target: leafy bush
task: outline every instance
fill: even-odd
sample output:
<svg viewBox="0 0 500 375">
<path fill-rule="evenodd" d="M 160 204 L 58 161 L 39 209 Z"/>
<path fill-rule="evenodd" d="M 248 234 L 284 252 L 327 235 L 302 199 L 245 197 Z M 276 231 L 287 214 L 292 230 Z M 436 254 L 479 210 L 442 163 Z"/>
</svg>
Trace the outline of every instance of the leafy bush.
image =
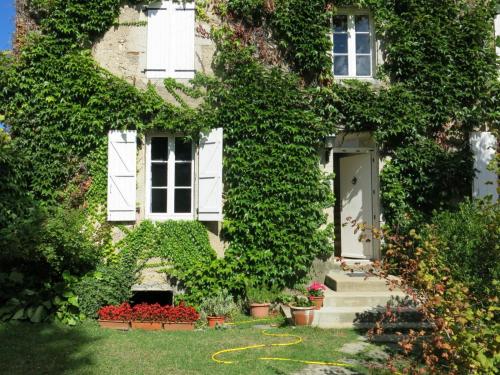
<svg viewBox="0 0 500 375">
<path fill-rule="evenodd" d="M 190 221 L 169 221 L 158 223 L 143 221 L 135 228 L 131 230 L 123 229 L 126 233 L 125 237 L 114 246 L 117 253 L 112 260 L 107 263 L 101 263 L 96 270 L 83 277 L 76 289 L 78 295 L 80 299 L 80 307 L 87 317 L 95 317 L 100 307 L 107 305 L 116 305 L 129 300 L 132 296 L 131 286 L 137 281 L 138 275 L 146 260 L 152 257 L 158 257 L 170 261 L 175 268 L 165 270 L 173 275 L 183 274 L 175 271 L 195 268 L 199 264 L 205 264 L 216 258 L 215 252 L 210 246 L 206 229 L 200 222 Z"/>
<path fill-rule="evenodd" d="M 461 204 L 457 211 L 436 213 L 431 224 L 423 227 L 419 233 L 413 229 L 408 235 L 396 235 L 386 236 L 387 248 L 384 274 L 399 272 L 402 286 L 413 298 L 427 322 L 432 323 L 429 332 L 411 331 L 407 339 L 399 343 L 405 352 L 416 354 L 429 372 L 450 374 L 469 373 L 495 374 L 500 365 L 498 354 L 498 334 L 500 327 L 498 320 L 498 309 L 500 286 L 498 275 L 500 261 L 499 256 L 499 204 L 486 201 L 469 201 Z M 388 312 L 384 318 L 396 318 Z M 421 363 L 415 363 L 415 370 Z"/>
<path fill-rule="evenodd" d="M 76 280 L 74 276 L 80 276 L 95 266 L 100 254 L 93 238 L 87 235 L 86 228 L 87 223 L 82 210 L 69 207 L 64 203 L 45 205 L 35 200 L 29 190 L 25 170 L 27 163 L 23 153 L 9 138 L 4 132 L 0 132 L 0 320 L 28 320 L 32 322 L 39 322 L 51 317 L 68 324 L 74 324 L 81 319 L 78 308 L 78 298 L 74 295 L 73 288 Z"/>
<path fill-rule="evenodd" d="M 467 286 L 472 294 L 480 301 L 499 292 L 500 272 L 500 217 L 500 203 L 491 203 L 491 200 L 469 200 L 459 205 L 458 210 L 453 212 L 447 211 L 437 213 L 432 220 L 432 224 L 423 236 L 434 236 L 439 240 L 440 256 L 443 260 L 444 264 L 448 267 L 453 278 Z"/>
<path fill-rule="evenodd" d="M 109 263 L 101 263 L 95 271 L 84 276 L 77 285 L 75 289 L 80 301 L 80 310 L 88 317 L 95 318 L 99 309 L 103 306 L 108 305 L 116 305 L 129 300 L 132 296 L 131 288 L 137 279 L 137 274 L 141 267 L 138 261 L 139 255 L 131 251 L 123 251 L 123 253 L 119 254 L 118 259 Z"/>
<path fill-rule="evenodd" d="M 227 290 L 223 289 L 214 295 L 204 298 L 201 303 L 200 306 L 201 311 L 207 316 L 230 316 L 235 313 L 239 309 L 234 301 L 233 297 Z"/>
</svg>

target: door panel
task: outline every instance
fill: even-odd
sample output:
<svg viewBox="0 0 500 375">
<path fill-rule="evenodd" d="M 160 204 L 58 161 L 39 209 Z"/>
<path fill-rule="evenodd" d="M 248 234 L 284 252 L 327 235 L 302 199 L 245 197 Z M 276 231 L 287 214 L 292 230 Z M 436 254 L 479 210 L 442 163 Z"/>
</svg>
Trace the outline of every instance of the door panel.
<svg viewBox="0 0 500 375">
<path fill-rule="evenodd" d="M 370 154 L 357 154 L 341 157 L 339 161 L 340 177 L 339 175 L 341 214 L 340 213 L 341 226 L 341 253 L 342 257 L 362 259 L 371 259 L 373 256 L 373 244 L 371 231 L 366 231 L 362 233 L 369 241 L 364 240 L 360 242 L 359 237 L 362 232 L 353 233 L 355 229 L 350 225 L 343 225 L 348 221 L 356 220 L 357 223 L 365 223 L 371 228 L 373 224 L 372 197 L 372 183 Z"/>
</svg>

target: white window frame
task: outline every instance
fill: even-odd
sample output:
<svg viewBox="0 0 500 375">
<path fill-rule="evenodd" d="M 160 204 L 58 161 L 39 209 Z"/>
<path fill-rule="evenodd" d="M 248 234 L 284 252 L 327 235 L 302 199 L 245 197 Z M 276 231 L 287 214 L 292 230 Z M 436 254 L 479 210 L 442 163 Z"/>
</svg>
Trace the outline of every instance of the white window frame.
<svg viewBox="0 0 500 375">
<path fill-rule="evenodd" d="M 146 181 L 145 218 L 153 221 L 172 220 L 193 220 L 195 217 L 195 156 L 195 142 L 191 141 L 192 146 L 191 153 L 191 212 L 187 213 L 174 213 L 175 183 L 175 138 L 184 136 L 178 133 L 162 133 L 158 132 L 149 134 L 146 137 Z M 168 147 L 169 155 L 167 163 L 167 172 L 168 176 L 167 189 L 167 213 L 155 213 L 151 212 L 151 206 L 152 198 L 151 194 L 152 186 L 152 181 L 151 164 L 152 164 L 151 153 L 152 149 L 151 144 L 151 139 L 157 137 L 163 137 L 168 138 Z"/>
<path fill-rule="evenodd" d="M 373 16 L 370 11 L 361 9 L 340 9 L 333 17 L 338 16 L 347 16 L 348 22 L 347 28 L 348 42 L 348 48 L 347 52 L 348 60 L 348 75 L 334 75 L 334 79 L 361 79 L 370 80 L 375 78 L 376 60 L 376 44 L 374 27 Z M 356 54 L 355 41 L 356 34 L 355 29 L 355 23 L 354 18 L 359 15 L 364 15 L 369 17 L 370 52 L 370 58 L 371 74 L 366 76 L 356 75 L 356 55 L 369 55 L 367 54 Z M 334 61 L 335 55 L 333 49 L 334 38 L 333 21 L 332 17 L 331 24 L 330 32 L 332 47 L 331 53 L 332 61 L 332 75 L 334 72 Z"/>
</svg>

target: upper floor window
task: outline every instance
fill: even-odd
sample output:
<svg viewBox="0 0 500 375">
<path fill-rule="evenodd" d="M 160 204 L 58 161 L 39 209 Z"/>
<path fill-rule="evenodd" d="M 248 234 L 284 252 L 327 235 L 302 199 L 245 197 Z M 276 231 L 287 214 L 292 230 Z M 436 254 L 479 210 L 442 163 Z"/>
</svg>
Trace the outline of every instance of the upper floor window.
<svg viewBox="0 0 500 375">
<path fill-rule="evenodd" d="M 373 37 L 371 17 L 368 13 L 354 12 L 343 14 L 339 14 L 333 17 L 333 64 L 334 76 L 343 77 L 373 77 Z"/>
<path fill-rule="evenodd" d="M 179 1 L 165 0 L 150 4 L 147 9 L 148 22 L 147 29 L 147 48 L 146 67 L 145 71 L 148 78 L 193 78 L 195 71 L 194 67 L 195 19 L 195 1 Z"/>
</svg>

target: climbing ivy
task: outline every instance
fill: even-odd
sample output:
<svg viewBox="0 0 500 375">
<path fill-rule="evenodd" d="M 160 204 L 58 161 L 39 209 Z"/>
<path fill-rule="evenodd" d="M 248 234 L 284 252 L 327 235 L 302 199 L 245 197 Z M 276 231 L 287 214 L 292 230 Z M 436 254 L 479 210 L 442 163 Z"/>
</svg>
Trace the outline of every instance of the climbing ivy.
<svg viewBox="0 0 500 375">
<path fill-rule="evenodd" d="M 213 124 L 224 124 L 225 134 L 225 160 L 224 167 L 226 198 L 224 206 L 225 217 L 224 230 L 230 245 L 225 257 L 237 259 L 240 271 L 261 281 L 279 286 L 292 285 L 305 275 L 316 255 L 331 255 L 332 247 L 329 241 L 332 237 L 330 225 L 320 229 L 327 222 L 323 210 L 333 204 L 328 182 L 319 170 L 318 146 L 320 139 L 328 133 L 320 117 L 313 113 L 304 99 L 308 94 L 306 90 L 301 89 L 296 75 L 284 73 L 278 69 L 266 69 L 251 56 L 251 49 L 225 45 L 218 48 L 221 54 L 218 63 L 225 67 L 225 75 L 220 82 L 210 81 L 205 104 L 205 115 Z"/>
<path fill-rule="evenodd" d="M 204 285 L 217 285 L 222 277 L 232 274 L 239 284 L 243 276 L 251 275 L 263 282 L 285 286 L 300 280 L 316 256 L 331 253 L 331 228 L 325 225 L 324 208 L 332 204 L 327 182 L 319 170 L 317 148 L 324 135 L 338 132 L 371 131 L 386 158 L 381 187 L 386 222 L 393 227 L 408 228 L 413 220 L 426 218 L 433 209 L 452 206 L 467 194 L 473 174 L 467 134 L 473 129 L 498 126 L 498 83 L 493 38 L 494 1 L 445 0 L 438 3 L 430 0 L 387 1 L 383 0 L 217 0 L 213 8 L 223 21 L 211 27 L 211 36 L 216 42 L 215 77 L 197 76 L 190 88 L 166 79 L 165 89 L 180 101 L 179 105 L 166 104 L 151 85 L 143 92 L 99 67 L 88 50 L 94 41 L 117 22 L 121 0 L 32 0 L 29 9 L 38 27 L 24 39 L 16 56 L 2 56 L 0 72 L 0 114 L 9 126 L 13 148 L 24 153 L 24 161 L 17 166 L 25 187 L 43 205 L 55 205 L 73 194 L 81 209 L 98 221 L 104 221 L 106 174 L 106 134 L 109 129 L 137 129 L 140 135 L 152 128 L 183 132 L 195 138 L 202 128 L 225 127 L 225 181 L 226 195 L 224 232 L 230 244 L 225 261 L 213 260 L 208 267 L 199 269 L 209 279 L 191 285 L 193 290 Z M 331 71 L 330 17 L 343 7 L 367 8 L 372 12 L 377 36 L 383 41 L 384 64 L 379 67 L 376 84 L 334 80 Z M 182 102 L 179 92 L 206 100 L 194 110 Z M 209 22 L 207 0 L 197 5 L 199 19 Z"/>
</svg>

